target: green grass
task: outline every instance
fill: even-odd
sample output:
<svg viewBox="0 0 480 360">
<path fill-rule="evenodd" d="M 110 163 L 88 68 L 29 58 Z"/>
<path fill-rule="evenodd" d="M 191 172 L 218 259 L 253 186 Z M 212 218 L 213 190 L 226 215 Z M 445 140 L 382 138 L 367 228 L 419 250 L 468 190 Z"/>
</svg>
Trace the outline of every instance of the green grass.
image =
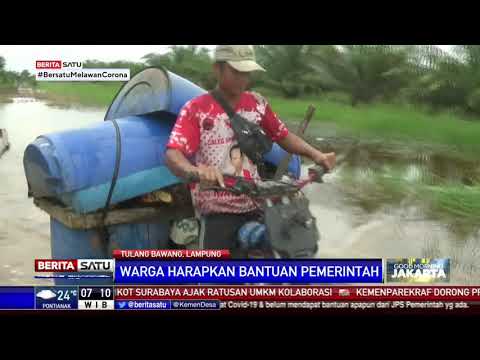
<svg viewBox="0 0 480 360">
<path fill-rule="evenodd" d="M 0 96 L 4 95 L 9 96 L 7 95 L 12 95 L 16 93 L 16 88 L 14 85 L 10 84 L 0 83 Z"/>
<path fill-rule="evenodd" d="M 384 104 L 377 104 L 361 105 L 354 107 L 334 102 L 311 99 L 307 100 L 285 100 L 271 97 L 270 101 L 274 110 L 284 119 L 302 119 L 309 104 L 316 106 L 314 118 L 316 122 L 334 124 L 340 134 L 387 140 L 412 141 L 436 145 L 448 146 L 457 151 L 475 158 L 480 154 L 480 117 L 477 121 L 468 120 L 452 113 L 445 112 L 437 114 L 431 114 L 413 106 L 407 106 Z"/>
<path fill-rule="evenodd" d="M 415 198 L 418 191 L 419 185 L 414 185 L 408 182 L 400 176 L 394 176 L 392 173 L 387 176 L 373 172 L 364 173 L 363 177 L 359 178 L 350 171 L 342 171 L 339 185 L 341 186 L 343 192 L 350 201 L 370 212 L 375 211 L 387 204 L 392 205 L 397 205 L 408 197 Z"/>
<path fill-rule="evenodd" d="M 96 83 L 84 82 L 73 83 L 63 82 L 56 83 L 50 82 L 39 82 L 37 89 L 46 92 L 48 99 L 55 101 L 62 102 L 77 103 L 83 105 L 105 107 L 109 106 L 117 92 L 123 83 L 115 82 Z"/>
<path fill-rule="evenodd" d="M 427 213 L 445 223 L 450 225 L 451 229 L 464 238 L 476 233 L 480 222 L 480 183 L 473 186 L 465 186 L 461 184 L 452 184 L 432 187 L 432 186 L 420 186 L 417 191 L 420 197 L 424 199 L 427 209 Z"/>
<path fill-rule="evenodd" d="M 432 206 L 437 213 L 445 214 L 450 218 L 455 217 L 459 221 L 464 221 L 477 224 L 480 223 L 480 184 L 476 184 L 475 186 L 464 186 L 456 184 L 431 187 L 422 187 L 423 193 L 430 201 Z"/>
<path fill-rule="evenodd" d="M 313 120 L 318 123 L 333 124 L 340 134 L 387 140 L 414 141 L 428 144 L 448 146 L 471 157 L 477 158 L 480 153 L 480 121 L 470 121 L 457 115 L 450 113 L 431 114 L 412 106 L 406 106 L 386 104 L 371 104 L 352 107 L 347 104 L 321 98 L 286 99 L 276 96 L 270 96 L 266 95 L 274 110 L 284 120 L 302 120 L 308 105 L 312 104 L 317 108 Z M 75 102 L 80 104 L 105 107 L 109 105 L 120 87 L 123 83 L 56 83 L 40 82 L 38 86 L 40 90 L 45 90 L 49 96 L 57 100 L 67 102 Z"/>
<path fill-rule="evenodd" d="M 431 217 L 452 225 L 466 234 L 478 228 L 480 221 L 480 182 L 475 182 L 472 187 L 454 182 L 447 182 L 434 186 L 428 185 L 421 182 L 410 182 L 397 175 L 393 172 L 389 174 L 381 174 L 369 173 L 365 178 L 360 180 L 347 171 L 343 173 L 339 184 L 349 200 L 370 212 L 378 211 L 382 206 L 389 205 L 398 206 L 404 201 L 411 203 L 417 202 L 423 206 L 426 211 Z"/>
</svg>

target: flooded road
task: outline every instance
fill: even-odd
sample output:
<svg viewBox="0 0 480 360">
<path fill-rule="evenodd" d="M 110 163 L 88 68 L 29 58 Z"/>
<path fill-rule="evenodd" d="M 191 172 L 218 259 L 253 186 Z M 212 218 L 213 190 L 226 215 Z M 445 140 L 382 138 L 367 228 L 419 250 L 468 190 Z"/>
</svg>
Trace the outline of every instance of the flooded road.
<svg viewBox="0 0 480 360">
<path fill-rule="evenodd" d="M 335 150 L 340 154 L 344 153 L 345 161 L 341 162 L 334 173 L 326 175 L 324 184 L 316 184 L 306 187 L 305 192 L 311 201 L 312 210 L 317 219 L 321 236 L 318 257 L 360 257 L 364 258 L 413 257 L 446 257 L 452 259 L 452 283 L 469 284 L 480 282 L 480 235 L 476 226 L 470 227 L 469 232 L 459 235 L 449 223 L 433 216 L 427 211 L 422 198 L 398 192 L 396 187 L 386 187 L 372 179 L 398 177 L 406 184 L 443 185 L 442 179 L 467 186 L 471 185 L 480 171 L 478 164 L 453 162 L 429 153 L 411 154 L 405 157 L 380 151 L 378 146 L 361 148 L 351 152 L 352 146 L 340 144 Z M 31 198 L 27 198 L 27 186 L 23 168 L 23 153 L 27 145 L 41 134 L 86 126 L 103 120 L 105 109 L 64 109 L 49 107 L 43 102 L 25 98 L 18 98 L 9 104 L 0 104 L 0 128 L 7 128 L 11 147 L 0 159 L 0 285 L 36 285 L 49 284 L 47 280 L 34 280 L 33 264 L 35 258 L 50 258 L 50 220 L 48 215 L 34 206 Z M 309 130 L 311 136 L 322 136 L 320 129 L 315 135 Z"/>
<path fill-rule="evenodd" d="M 12 104 L 0 104 L 0 128 L 7 128 L 10 144 L 10 148 L 0 159 L 0 285 L 19 285 L 48 284 L 47 280 L 35 280 L 33 268 L 35 258 L 51 258 L 50 249 L 50 219 L 48 215 L 33 205 L 32 199 L 27 197 L 27 186 L 23 166 L 23 154 L 26 146 L 39 135 L 56 131 L 85 126 L 94 122 L 103 120 L 104 112 L 99 110 L 57 109 L 48 106 L 44 103 L 27 98 L 16 98 Z"/>
</svg>

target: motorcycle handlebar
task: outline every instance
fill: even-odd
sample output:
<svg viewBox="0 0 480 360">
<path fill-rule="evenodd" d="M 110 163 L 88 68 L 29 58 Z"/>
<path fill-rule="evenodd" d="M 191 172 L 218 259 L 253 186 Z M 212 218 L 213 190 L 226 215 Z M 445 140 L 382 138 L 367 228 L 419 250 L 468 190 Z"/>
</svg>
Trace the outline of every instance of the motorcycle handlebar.
<svg viewBox="0 0 480 360">
<path fill-rule="evenodd" d="M 218 186 L 213 186 L 202 189 L 205 190 L 229 191 L 236 194 L 247 193 L 255 193 L 254 188 L 256 184 L 241 177 L 236 177 L 228 174 L 224 174 L 226 186 L 225 188 Z M 261 182 L 271 184 L 275 183 L 281 186 L 288 186 L 292 192 L 292 187 L 297 187 L 299 191 L 305 185 L 312 182 L 321 183 L 323 182 L 322 177 L 328 171 L 322 166 L 316 165 L 308 168 L 308 178 L 292 183 L 286 183 L 282 181 L 261 179 Z M 189 182 L 201 182 L 198 174 L 194 172 L 187 173 L 186 180 Z M 228 183 L 233 181 L 235 181 L 233 185 Z M 232 181 L 228 180 L 232 178 Z"/>
</svg>

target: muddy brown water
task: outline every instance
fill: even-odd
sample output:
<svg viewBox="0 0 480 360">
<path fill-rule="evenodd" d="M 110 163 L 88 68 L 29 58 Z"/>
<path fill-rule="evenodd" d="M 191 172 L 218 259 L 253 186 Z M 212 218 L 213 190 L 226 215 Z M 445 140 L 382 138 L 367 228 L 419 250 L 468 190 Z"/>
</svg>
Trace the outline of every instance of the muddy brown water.
<svg viewBox="0 0 480 360">
<path fill-rule="evenodd" d="M 44 102 L 40 102 L 30 98 L 15 98 L 13 103 L 5 104 L 0 104 L 0 128 L 7 128 L 10 144 L 10 148 L 0 159 L 0 285 L 40 285 L 50 283 L 49 281 L 34 279 L 33 265 L 35 258 L 50 258 L 50 217 L 33 205 L 32 199 L 27 197 L 27 186 L 23 166 L 23 154 L 26 146 L 38 136 L 47 133 L 85 126 L 103 119 L 104 111 L 98 110 L 59 109 L 47 106 Z"/>
<path fill-rule="evenodd" d="M 446 224 L 437 220 L 429 219 L 417 204 L 379 204 L 373 212 L 352 203 L 339 184 L 345 171 L 357 173 L 359 183 L 369 172 L 380 173 L 395 167 L 407 179 L 422 179 L 445 177 L 462 183 L 475 176 L 477 164 L 452 162 L 433 153 L 401 156 L 391 151 L 375 151 L 379 146 L 354 148 L 354 143 L 337 141 L 333 147 L 344 159 L 336 171 L 325 176 L 325 183 L 312 185 L 306 188 L 305 192 L 311 201 L 311 208 L 316 217 L 321 234 L 318 257 L 382 257 L 423 257 L 427 256 L 448 257 L 452 259 L 452 283 L 471 284 L 480 281 L 479 239 L 480 234 L 476 233 L 459 242 L 456 236 Z M 7 128 L 11 147 L 0 159 L 0 285 L 35 285 L 50 284 L 49 281 L 34 279 L 33 265 L 35 258 L 50 258 L 50 235 L 49 216 L 34 206 L 31 199 L 27 197 L 27 187 L 23 167 L 23 153 L 27 145 L 39 135 L 56 131 L 87 126 L 103 119 L 106 109 L 58 108 L 47 106 L 45 102 L 29 98 L 17 98 L 11 103 L 0 104 L 0 128 Z M 315 128 L 311 137 L 318 140 L 320 148 L 325 145 L 321 128 Z"/>
</svg>

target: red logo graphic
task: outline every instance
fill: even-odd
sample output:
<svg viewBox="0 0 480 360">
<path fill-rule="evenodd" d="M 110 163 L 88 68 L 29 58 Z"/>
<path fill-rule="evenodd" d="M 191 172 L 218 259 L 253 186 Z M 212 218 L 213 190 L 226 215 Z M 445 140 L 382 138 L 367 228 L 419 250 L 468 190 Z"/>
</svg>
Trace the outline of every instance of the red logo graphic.
<svg viewBox="0 0 480 360">
<path fill-rule="evenodd" d="M 62 62 L 59 60 L 37 60 L 36 63 L 36 69 L 61 69 L 62 67 Z"/>
<path fill-rule="evenodd" d="M 210 118 L 206 118 L 203 122 L 202 125 L 203 129 L 208 131 L 212 129 L 214 125 L 214 120 Z"/>
</svg>

